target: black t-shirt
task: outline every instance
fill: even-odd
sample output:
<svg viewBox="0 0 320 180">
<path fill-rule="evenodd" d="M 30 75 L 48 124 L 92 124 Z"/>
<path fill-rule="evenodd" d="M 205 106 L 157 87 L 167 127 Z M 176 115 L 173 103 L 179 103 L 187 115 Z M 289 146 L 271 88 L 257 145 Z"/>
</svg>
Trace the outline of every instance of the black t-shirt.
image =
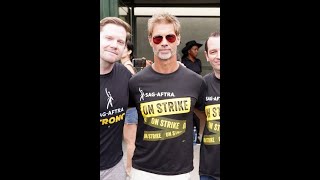
<svg viewBox="0 0 320 180">
<path fill-rule="evenodd" d="M 138 126 L 136 140 L 136 147 L 133 158 L 133 167 L 145 171 L 157 174 L 166 175 L 175 175 L 187 173 L 193 170 L 193 113 L 194 107 L 204 106 L 203 98 L 205 89 L 205 82 L 201 76 L 180 65 L 177 71 L 169 74 L 162 74 L 155 72 L 150 65 L 132 77 L 129 82 L 130 96 L 134 98 L 138 113 Z"/>
<path fill-rule="evenodd" d="M 207 121 L 205 127 L 201 144 L 200 153 L 200 162 L 199 175 L 205 175 L 215 177 L 220 177 L 220 79 L 217 78 L 211 73 L 204 76 L 207 86 L 207 91 L 205 99 L 205 110 L 207 117 Z"/>
<path fill-rule="evenodd" d="M 202 70 L 202 67 L 201 60 L 196 58 L 194 62 L 193 62 L 189 59 L 187 58 L 189 57 L 186 57 L 182 59 L 181 62 L 189 69 L 197 73 L 197 74 L 201 74 Z"/>
<path fill-rule="evenodd" d="M 119 63 L 115 63 L 113 68 L 111 72 L 104 75 L 100 75 L 100 170 L 104 170 L 112 167 L 116 165 L 121 159 L 123 155 L 122 148 L 122 141 L 123 127 L 126 109 L 127 109 L 129 97 L 129 91 L 128 84 L 129 80 L 132 75 L 123 65 Z"/>
</svg>

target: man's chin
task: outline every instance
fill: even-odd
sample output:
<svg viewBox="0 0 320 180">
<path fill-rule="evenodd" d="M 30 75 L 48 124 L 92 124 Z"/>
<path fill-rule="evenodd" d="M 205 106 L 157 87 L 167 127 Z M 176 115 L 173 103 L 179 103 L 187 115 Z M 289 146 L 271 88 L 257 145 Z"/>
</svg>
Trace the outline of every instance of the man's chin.
<svg viewBox="0 0 320 180">
<path fill-rule="evenodd" d="M 172 56 L 170 55 L 160 55 L 159 58 L 160 59 L 165 61 L 170 59 Z"/>
<path fill-rule="evenodd" d="M 109 62 L 115 62 L 121 59 L 121 57 L 114 55 L 110 55 L 112 56 L 108 56 L 107 58 Z"/>
<path fill-rule="evenodd" d="M 113 58 L 106 58 L 104 61 L 111 64 L 115 63 L 117 60 Z"/>
</svg>

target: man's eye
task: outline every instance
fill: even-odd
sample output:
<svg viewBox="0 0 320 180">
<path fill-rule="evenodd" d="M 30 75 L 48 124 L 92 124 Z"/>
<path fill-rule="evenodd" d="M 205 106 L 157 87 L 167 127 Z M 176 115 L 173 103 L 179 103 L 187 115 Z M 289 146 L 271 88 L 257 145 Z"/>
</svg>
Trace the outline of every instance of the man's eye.
<svg viewBox="0 0 320 180">
<path fill-rule="evenodd" d="M 121 45 L 124 45 L 125 44 L 124 41 L 119 41 L 117 42 Z"/>
<path fill-rule="evenodd" d="M 211 51 L 210 54 L 214 54 L 218 52 L 217 51 Z"/>
</svg>

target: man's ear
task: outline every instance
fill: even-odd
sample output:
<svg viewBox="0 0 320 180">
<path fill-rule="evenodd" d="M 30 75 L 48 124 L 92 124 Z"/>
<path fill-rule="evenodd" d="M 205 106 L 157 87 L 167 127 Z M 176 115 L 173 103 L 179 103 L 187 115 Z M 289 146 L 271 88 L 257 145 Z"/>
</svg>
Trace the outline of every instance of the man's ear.
<svg viewBox="0 0 320 180">
<path fill-rule="evenodd" d="M 129 56 L 132 52 L 132 50 L 129 50 L 128 52 Z"/>
<path fill-rule="evenodd" d="M 177 46 L 180 45 L 181 40 L 181 36 L 179 36 L 181 35 L 177 36 Z"/>
<path fill-rule="evenodd" d="M 205 56 L 207 60 L 207 62 L 209 62 L 209 58 L 207 53 L 208 52 L 204 51 Z"/>
<path fill-rule="evenodd" d="M 152 37 L 150 36 L 148 36 L 149 43 L 151 47 L 153 47 L 152 44 L 153 46 L 152 42 L 153 44 L 152 39 Z"/>
</svg>

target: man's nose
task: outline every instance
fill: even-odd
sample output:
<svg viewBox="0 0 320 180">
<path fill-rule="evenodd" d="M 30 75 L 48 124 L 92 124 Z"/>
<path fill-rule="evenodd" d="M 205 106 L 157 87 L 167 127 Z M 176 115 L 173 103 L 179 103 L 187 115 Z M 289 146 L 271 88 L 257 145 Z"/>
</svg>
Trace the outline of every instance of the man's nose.
<svg viewBox="0 0 320 180">
<path fill-rule="evenodd" d="M 117 40 L 112 40 L 110 43 L 111 48 L 112 47 L 116 47 L 114 48 L 118 47 L 118 45 Z"/>
<path fill-rule="evenodd" d="M 162 46 L 166 46 L 170 43 L 168 41 L 164 36 L 161 42 L 161 43 Z"/>
</svg>

